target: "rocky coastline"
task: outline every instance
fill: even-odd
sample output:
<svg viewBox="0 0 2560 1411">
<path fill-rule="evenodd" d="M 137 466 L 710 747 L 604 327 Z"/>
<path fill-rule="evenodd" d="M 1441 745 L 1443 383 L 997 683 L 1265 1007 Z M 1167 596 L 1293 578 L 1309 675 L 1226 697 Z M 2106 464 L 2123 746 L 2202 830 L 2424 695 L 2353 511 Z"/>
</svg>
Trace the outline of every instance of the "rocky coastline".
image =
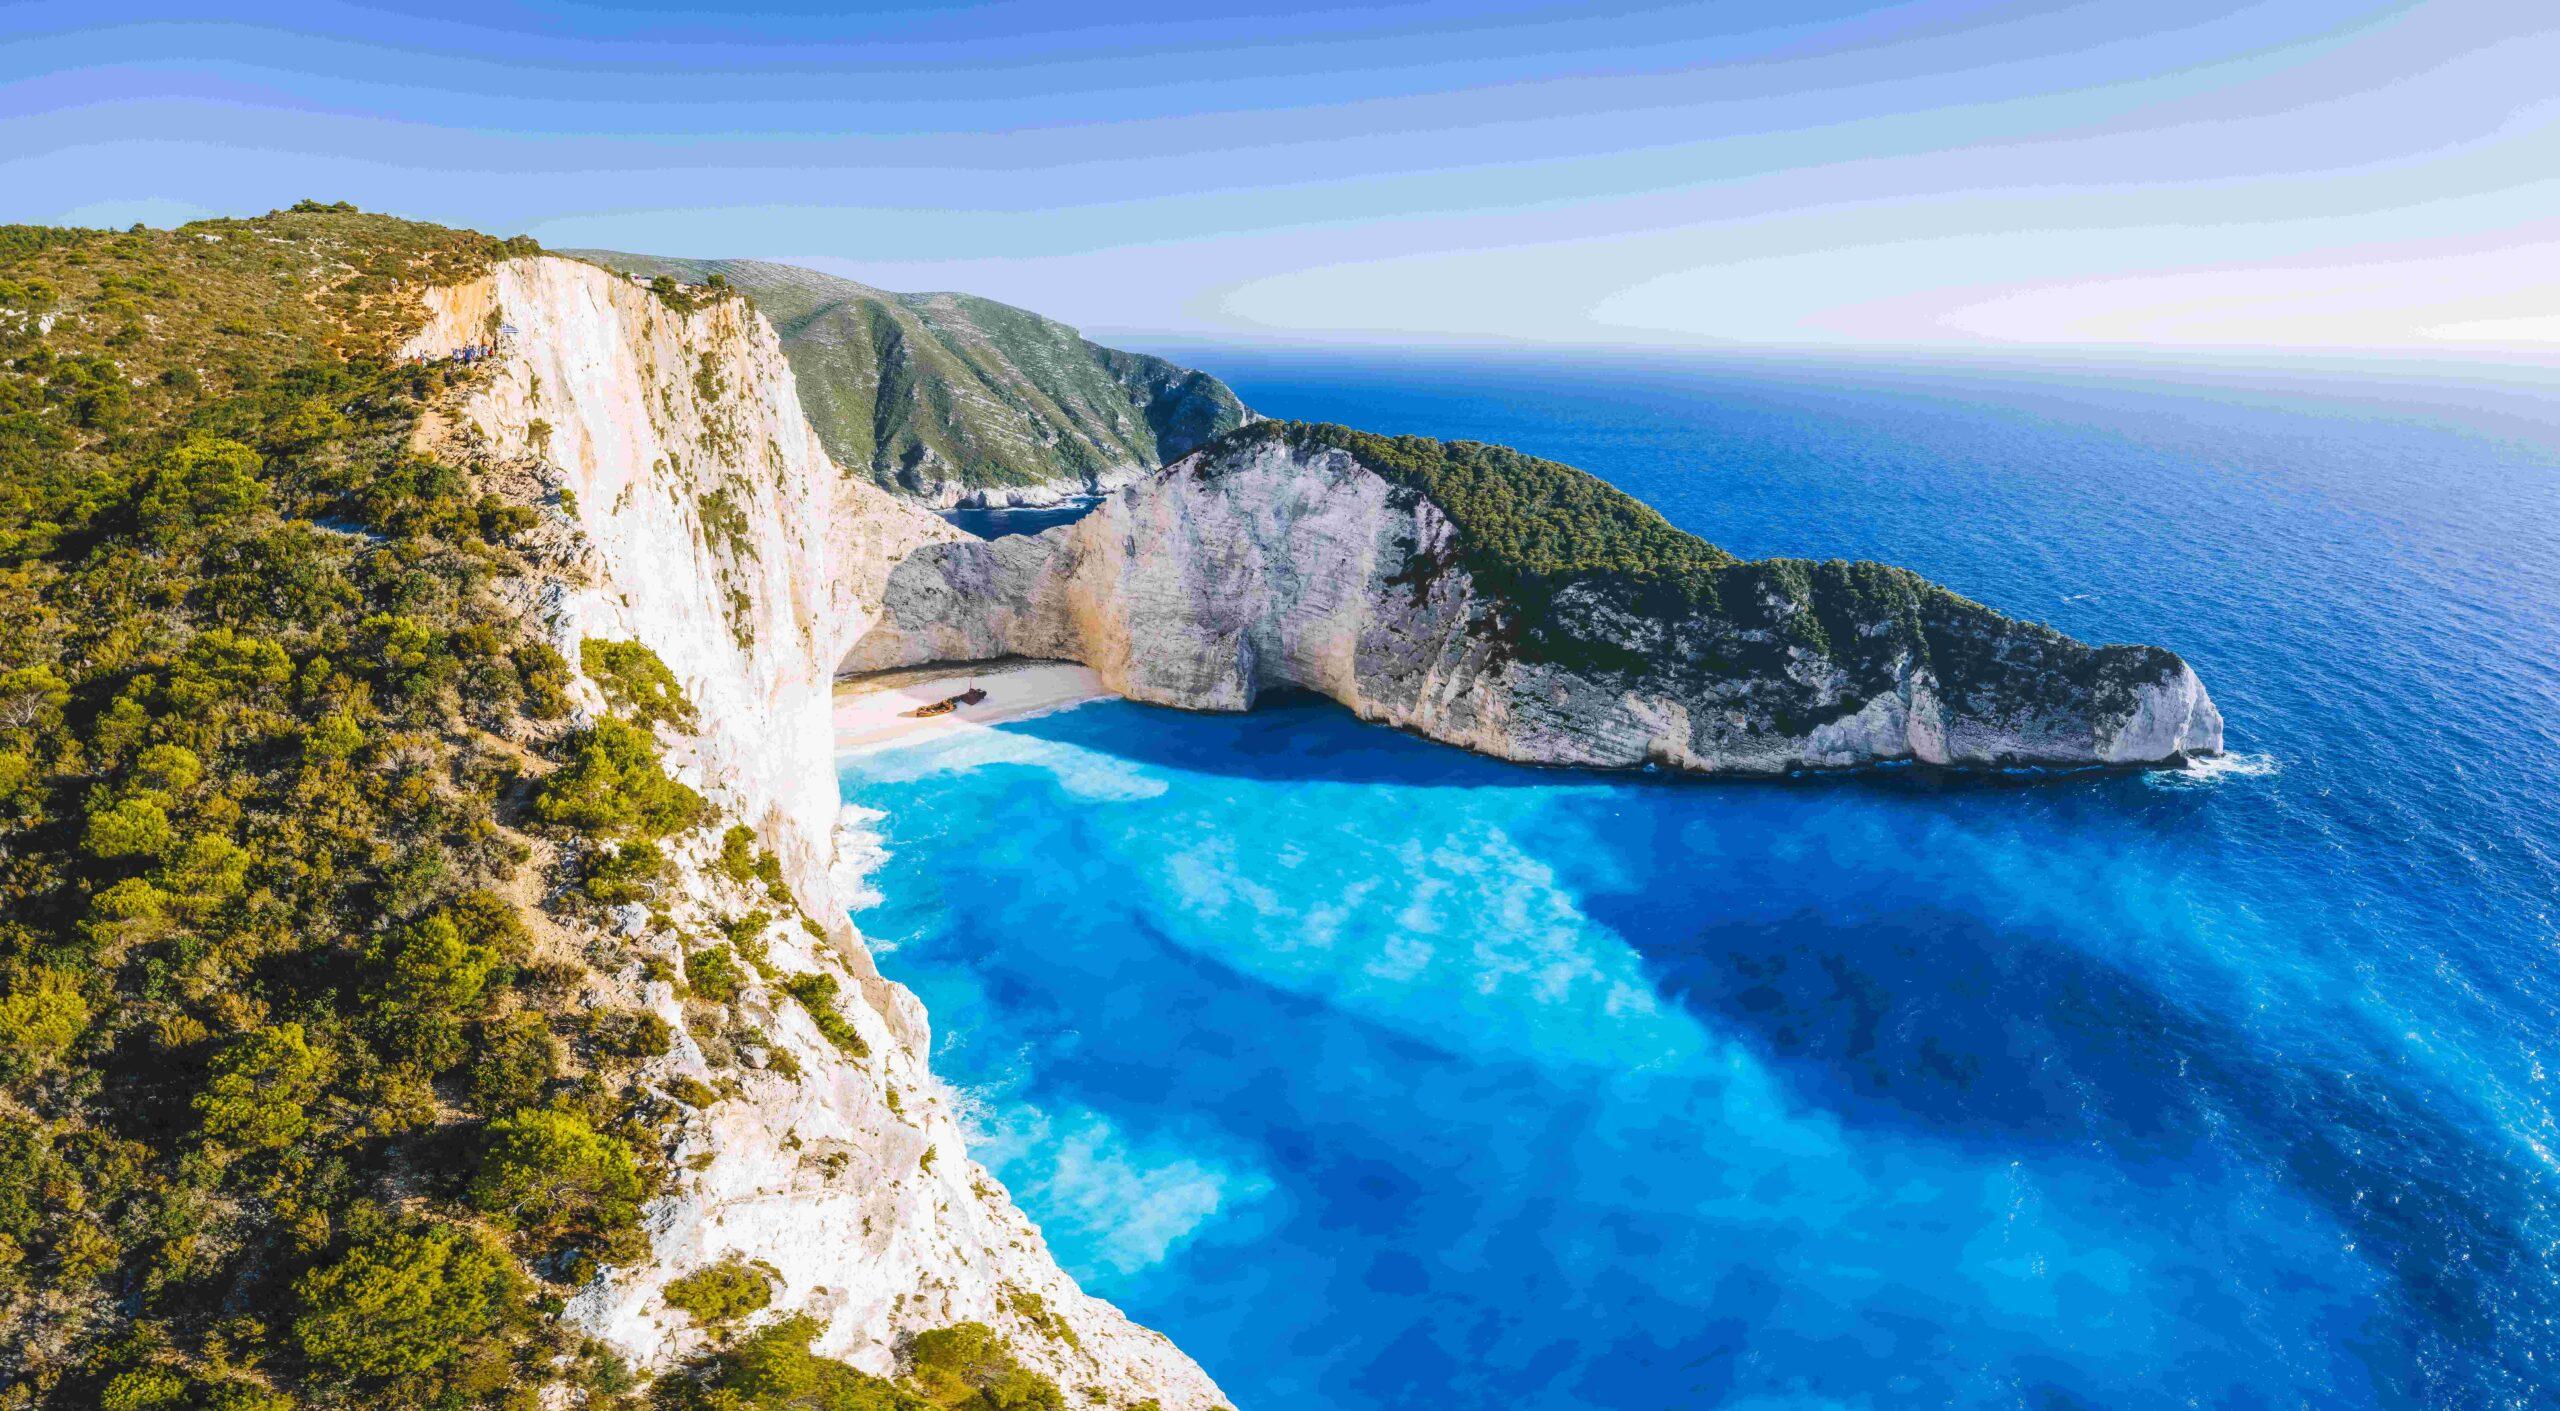
<svg viewBox="0 0 2560 1411">
<path fill-rule="evenodd" d="M 2184 660 L 2158 647 L 2085 645 L 1882 564 L 1733 559 L 1580 471 L 1495 448 L 1369 436 L 1339 428 L 1265 422 L 1239 431 L 1114 494 L 1084 520 L 1037 535 L 925 546 L 890 573 L 879 616 L 846 658 L 853 671 L 1020 656 L 1082 662 L 1123 697 L 1192 709 L 1247 710 L 1268 689 L 1315 690 L 1368 719 L 1517 762 L 1760 776 L 1906 762 L 1956 768 L 2167 766 L 2222 750 L 2222 720 L 2202 682 Z"/>
</svg>

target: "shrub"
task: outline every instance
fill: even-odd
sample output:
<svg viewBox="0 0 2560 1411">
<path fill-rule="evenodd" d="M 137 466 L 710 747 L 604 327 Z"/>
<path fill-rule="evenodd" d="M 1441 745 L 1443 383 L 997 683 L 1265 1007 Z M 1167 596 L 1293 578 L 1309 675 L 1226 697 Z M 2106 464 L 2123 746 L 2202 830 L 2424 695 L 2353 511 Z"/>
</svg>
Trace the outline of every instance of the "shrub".
<svg viewBox="0 0 2560 1411">
<path fill-rule="evenodd" d="M 669 1096 L 686 1105 L 698 1109 L 706 1109 L 716 1104 L 720 1099 L 719 1091 L 691 1076 L 679 1076 L 666 1081 L 666 1090 Z"/>
<path fill-rule="evenodd" d="M 182 793 L 196 784 L 204 774 L 202 760 L 195 752 L 179 745 L 163 743 L 146 747 L 135 759 L 134 774 L 148 789 L 164 793 Z"/>
<path fill-rule="evenodd" d="M 775 1282 L 770 1271 L 734 1256 L 670 1282 L 663 1291 L 666 1304 L 683 1311 L 706 1328 L 720 1328 L 768 1307 Z"/>
<path fill-rule="evenodd" d="M 414 617 L 396 614 L 376 614 L 363 621 L 359 630 L 376 675 L 396 700 L 411 701 L 429 696 L 453 675 L 459 664 L 445 635 Z"/>
<path fill-rule="evenodd" d="M 536 1105 L 559 1073 L 559 1049 L 546 1024 L 538 1015 L 522 1014 L 482 1026 L 476 1052 L 467 1071 L 464 1085 L 472 1108 L 485 1114 L 503 1113 Z"/>
<path fill-rule="evenodd" d="M 14 1080 L 45 1071 L 65 1054 L 90 1022 L 91 1009 L 73 977 L 59 970 L 42 966 L 11 973 L 0 996 L 0 1078 Z"/>
<path fill-rule="evenodd" d="M 89 814 L 83 842 L 89 852 L 100 859 L 157 858 L 174 847 L 177 837 L 162 803 L 147 797 L 135 797 L 119 801 Z"/>
<path fill-rule="evenodd" d="M 374 949 L 378 975 L 369 992 L 372 1027 L 386 1051 L 433 1074 L 451 1066 L 462 1054 L 461 1020 L 480 1007 L 500 958 L 494 948 L 470 942 L 450 915 L 440 913 L 394 931 Z"/>
<path fill-rule="evenodd" d="M 865 1058 L 870 1054 L 867 1046 L 852 1025 L 837 1009 L 835 1002 L 839 987 L 833 976 L 816 973 L 792 975 L 784 983 L 784 989 L 801 1003 L 821 1033 L 841 1051 L 854 1058 Z"/>
<path fill-rule="evenodd" d="M 917 1335 L 908 1348 L 910 1375 L 917 1389 L 934 1406 L 950 1408 L 984 1408 L 988 1411 L 1060 1411 L 1065 1400 L 1053 1381 L 1019 1365 L 1005 1341 L 984 1323 L 966 1322 Z"/>
<path fill-rule="evenodd" d="M 640 642 L 587 639 L 580 643 L 581 666 L 597 684 L 609 705 L 644 728 L 661 723 L 691 728 L 697 713 L 674 675 L 655 652 Z"/>
<path fill-rule="evenodd" d="M 360 725 L 349 712 L 335 711 L 324 716 L 306 732 L 304 742 L 305 753 L 316 759 L 344 759 L 353 755 L 364 743 L 365 737 Z"/>
<path fill-rule="evenodd" d="M 334 1262 L 304 1275 L 293 1288 L 299 1311 L 292 1329 L 303 1356 L 327 1377 L 350 1383 L 385 1382 L 432 1372 L 450 1363 L 467 1344 L 491 1335 L 522 1294 L 508 1257 L 458 1229 L 431 1226 L 360 1243 Z"/>
<path fill-rule="evenodd" d="M 300 1024 L 290 1023 L 248 1032 L 232 1043 L 215 1061 L 210 1079 L 193 1102 L 206 1138 L 222 1145 L 245 1150 L 280 1149 L 300 1139 L 310 1127 L 305 1107 L 317 1097 L 327 1070 L 325 1056 L 309 1047 Z"/>
<path fill-rule="evenodd" d="M 724 874 L 741 885 L 760 882 L 769 896 L 788 905 L 792 901 L 791 892 L 783 878 L 779 858 L 770 851 L 759 847 L 753 829 L 743 824 L 736 824 L 723 835 L 719 866 Z"/>
<path fill-rule="evenodd" d="M 545 643 L 529 642 L 514 647 L 511 657 L 519 678 L 525 712 L 534 718 L 544 720 L 555 719 L 567 713 L 571 705 L 566 692 L 571 676 L 566 658 Z"/>
<path fill-rule="evenodd" d="M 731 951 L 726 947 L 708 947 L 690 953 L 686 959 L 687 982 L 693 994 L 714 1003 L 726 1004 L 734 1001 L 743 987 L 744 977 Z"/>
<path fill-rule="evenodd" d="M 731 919 L 723 925 L 723 930 L 735 952 L 751 966 L 759 976 L 769 981 L 776 979 L 778 973 L 769 960 L 763 933 L 773 920 L 771 914 L 761 909 L 755 909 L 741 917 Z"/>
<path fill-rule="evenodd" d="M 160 1367 L 145 1367 L 122 1372 L 113 1377 L 102 1390 L 99 1402 L 100 1411 L 180 1411 L 187 1399 L 188 1387 L 186 1379 L 174 1370 Z"/>
<path fill-rule="evenodd" d="M 809 1351 L 820 1325 L 808 1316 L 795 1316 L 761 1329 L 695 1366 L 688 1375 L 664 1377 L 653 1390 L 653 1403 L 661 1411 L 929 1411 L 928 1403 L 897 1385 Z"/>
<path fill-rule="evenodd" d="M 486 993 L 491 974 L 501 958 L 492 947 L 469 940 L 451 913 L 440 912 L 394 931 L 377 953 L 384 970 L 378 991 L 378 1002 L 405 1008 L 463 1012 L 477 1006 Z"/>
<path fill-rule="evenodd" d="M 617 719 L 607 718 L 571 737 L 569 762 L 543 782 L 534 810 L 543 821 L 598 835 L 650 840 L 691 827 L 707 807 L 695 791 L 667 777 L 658 764 L 655 742 L 643 730 Z"/>
<path fill-rule="evenodd" d="M 148 478 L 136 503 L 136 514 L 145 528 L 164 535 L 175 529 L 196 527 L 232 517 L 259 503 L 265 493 L 257 478 L 261 463 L 256 450 L 235 441 L 197 434 L 169 453 Z"/>
<path fill-rule="evenodd" d="M 559 1111 L 525 1110 L 491 1124 L 483 1161 L 468 1190 L 473 1205 L 530 1231 L 553 1234 L 576 1230 L 603 1232 L 625 1228 L 635 1223 L 644 1186 L 631 1149 L 617 1138 L 595 1131 L 583 1117 Z"/>
<path fill-rule="evenodd" d="M 584 1020 L 589 1037 L 601 1055 L 625 1059 L 647 1059 L 663 1056 L 672 1046 L 672 1027 L 656 1014 L 641 1010 L 599 1009 L 588 1013 Z"/>
<path fill-rule="evenodd" d="M 636 841 L 592 850 L 587 857 L 580 888 L 588 899 L 610 907 L 652 897 L 668 869 L 663 852 L 653 843 Z"/>
</svg>

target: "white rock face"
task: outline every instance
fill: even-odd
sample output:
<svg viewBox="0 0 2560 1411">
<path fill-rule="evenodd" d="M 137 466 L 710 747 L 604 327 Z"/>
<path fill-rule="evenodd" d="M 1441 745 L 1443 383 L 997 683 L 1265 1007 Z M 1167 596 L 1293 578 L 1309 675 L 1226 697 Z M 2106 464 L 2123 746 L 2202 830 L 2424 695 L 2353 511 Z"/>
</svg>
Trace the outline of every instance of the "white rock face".
<svg viewBox="0 0 2560 1411">
<path fill-rule="evenodd" d="M 697 732 L 666 735 L 670 770 L 758 833 L 810 919 L 717 871 L 717 827 L 675 842 L 668 927 L 630 917 L 614 998 L 659 1012 L 680 1038 L 646 1076 L 671 1093 L 687 1080 L 736 1092 L 685 1117 L 673 1191 L 646 1212 L 655 1252 L 648 1266 L 610 1270 L 576 1297 L 569 1316 L 643 1365 L 660 1366 L 702 1347 L 702 1335 L 661 1298 L 669 1280 L 732 1255 L 764 1262 L 780 1276 L 774 1308 L 820 1319 L 816 1350 L 886 1374 L 902 1336 L 966 1319 L 989 1322 L 1081 1404 L 1157 1400 L 1169 1411 L 1204 1411 L 1226 1400 L 1212 1381 L 1168 1341 L 1079 1290 L 991 1176 L 968 1159 L 952 1100 L 927 1070 L 927 1019 L 911 993 L 879 976 L 844 913 L 860 871 L 838 866 L 845 824 L 832 762 L 831 681 L 840 659 L 873 618 L 891 567 L 921 546 L 960 537 L 935 517 L 837 469 L 809 430 L 773 329 L 737 299 L 681 313 L 630 282 L 579 262 L 546 257 L 506 261 L 481 281 L 432 293 L 431 320 L 409 347 L 433 357 L 511 326 L 494 367 L 450 418 L 420 433 L 521 473 L 521 494 L 545 500 L 566 560 L 557 576 L 516 586 L 530 616 L 574 664 L 581 639 L 638 639 L 681 678 L 700 718 Z M 837 977 L 838 1009 L 869 1053 L 847 1055 L 777 983 L 752 983 L 732 1013 L 641 977 L 644 955 L 682 969 L 681 933 L 700 939 L 757 908 L 784 914 L 766 930 L 776 972 Z"/>
<path fill-rule="evenodd" d="M 1764 774 L 1909 760 L 1951 766 L 2137 764 L 2220 751 L 2222 721 L 2192 670 L 2171 654 L 2139 648 L 2093 649 L 1894 577 L 1889 608 L 1828 630 L 1856 632 L 1848 663 L 1803 648 L 1790 620 L 1813 609 L 1762 586 L 1763 601 L 1719 614 L 1650 612 L 1606 589 L 1577 584 L 1558 595 L 1556 614 L 1576 642 L 1604 646 L 1617 667 L 1566 666 L 1508 646 L 1518 615 L 1456 562 L 1451 521 L 1430 500 L 1391 484 L 1347 452 L 1267 435 L 1209 447 L 1113 497 L 1084 520 L 1040 535 L 933 545 L 893 572 L 882 617 L 857 643 L 848 665 L 860 670 L 1016 655 L 1082 661 L 1130 699 L 1202 709 L 1245 710 L 1264 689 L 1316 690 L 1366 717 L 1510 760 L 1548 764 Z M 1929 662 L 1960 661 L 1970 676 L 1949 692 Z"/>
<path fill-rule="evenodd" d="M 1030 508 L 1051 507 L 1110 493 L 1144 478 L 1152 472 L 1150 467 L 1131 465 L 1106 470 L 1090 477 L 1064 478 L 1025 485 L 969 487 L 951 479 L 933 480 L 915 498 L 940 508 Z"/>
</svg>

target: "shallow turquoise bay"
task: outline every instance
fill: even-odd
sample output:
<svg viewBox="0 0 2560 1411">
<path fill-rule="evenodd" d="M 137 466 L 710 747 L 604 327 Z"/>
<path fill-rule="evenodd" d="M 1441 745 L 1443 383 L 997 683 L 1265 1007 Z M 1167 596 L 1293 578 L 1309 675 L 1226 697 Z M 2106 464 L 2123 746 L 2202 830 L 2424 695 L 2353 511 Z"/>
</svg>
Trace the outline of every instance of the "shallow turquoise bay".
<svg viewBox="0 0 2560 1411">
<path fill-rule="evenodd" d="M 2560 917 L 2560 456 L 2538 400 L 2489 390 L 2079 379 L 1482 359 L 1441 364 L 1193 351 L 1265 411 L 1505 441 L 1591 467 L 1739 553 L 1842 553 L 1901 561 L 1995 605 L 2097 639 L 2162 641 L 2193 659 L 2231 718 L 2237 763 L 2212 774 L 2005 782 L 1930 775 L 1743 785 L 1515 769 L 1372 727 L 1316 701 L 1206 718 L 1111 702 L 845 764 L 846 797 L 884 812 L 880 900 L 855 918 L 937 1018 L 936 1066 L 972 1103 L 979 1147 L 1079 1277 L 1197 1355 L 1244 1407 L 2475 1406 L 2539 1404 L 2560 1339 L 2551 1045 Z"/>
</svg>

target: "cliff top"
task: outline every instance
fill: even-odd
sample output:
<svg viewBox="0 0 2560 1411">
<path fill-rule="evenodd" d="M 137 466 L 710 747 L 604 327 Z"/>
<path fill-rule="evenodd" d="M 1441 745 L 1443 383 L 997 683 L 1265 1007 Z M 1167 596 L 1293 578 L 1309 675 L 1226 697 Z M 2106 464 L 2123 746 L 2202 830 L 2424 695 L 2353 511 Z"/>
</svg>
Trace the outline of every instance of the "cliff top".
<svg viewBox="0 0 2560 1411">
<path fill-rule="evenodd" d="M 601 250 L 567 252 L 614 270 L 703 282 L 717 275 L 748 295 L 777 327 L 813 426 L 835 460 L 868 472 L 883 487 L 921 493 L 942 480 L 968 487 L 1023 485 L 1160 465 L 1243 423 L 1248 413 L 1232 391 L 1216 378 L 1153 357 L 1102 347 L 1058 321 L 985 298 L 955 293 L 894 293 L 804 267 L 766 261 L 668 258 Z"/>
</svg>

